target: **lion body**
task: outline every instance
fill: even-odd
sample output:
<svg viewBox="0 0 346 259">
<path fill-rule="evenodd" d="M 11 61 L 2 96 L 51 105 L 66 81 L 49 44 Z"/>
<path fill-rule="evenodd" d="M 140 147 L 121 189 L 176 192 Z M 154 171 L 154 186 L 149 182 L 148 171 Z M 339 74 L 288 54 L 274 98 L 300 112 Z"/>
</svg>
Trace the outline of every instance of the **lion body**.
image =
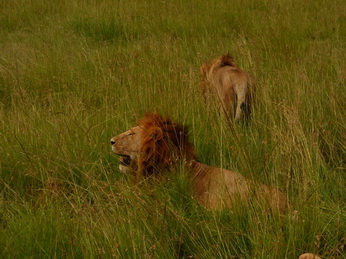
<svg viewBox="0 0 346 259">
<path fill-rule="evenodd" d="M 208 100 L 217 98 L 220 101 L 222 109 L 229 118 L 234 118 L 234 120 L 244 119 L 247 120 L 250 118 L 251 110 L 251 105 L 255 88 L 255 86 L 252 79 L 247 72 L 240 69 L 231 56 L 225 55 L 207 63 L 202 65 L 200 70 L 201 70 L 202 79 L 200 83 L 204 97 Z"/>
<path fill-rule="evenodd" d="M 283 193 L 276 189 L 262 184 L 257 184 L 257 185 L 239 173 L 211 166 L 197 162 L 195 162 L 193 168 L 190 172 L 190 176 L 193 184 L 194 190 L 197 195 L 199 202 L 204 206 L 208 208 L 214 209 L 233 206 L 231 205 L 239 200 L 246 200 L 250 198 L 255 198 L 257 197 L 267 203 L 270 207 L 279 209 L 281 212 L 285 211 L 286 203 L 286 198 Z"/>
<path fill-rule="evenodd" d="M 111 138 L 112 150 L 121 157 L 119 169 L 123 172 L 132 174 L 138 179 L 139 177 L 152 176 L 159 176 L 173 168 L 180 165 L 184 165 L 186 170 L 194 192 L 199 202 L 207 208 L 214 209 L 225 207 L 232 207 L 232 204 L 239 199 L 244 200 L 248 200 L 253 197 L 258 197 L 268 203 L 270 207 L 275 208 L 282 212 L 285 208 L 287 203 L 285 195 L 276 189 L 262 184 L 256 184 L 238 173 L 200 163 L 196 159 L 193 145 L 188 140 L 187 130 L 184 126 L 171 122 L 169 118 L 163 118 L 158 114 L 147 114 L 144 118 L 140 120 L 138 125 L 123 133 Z"/>
</svg>

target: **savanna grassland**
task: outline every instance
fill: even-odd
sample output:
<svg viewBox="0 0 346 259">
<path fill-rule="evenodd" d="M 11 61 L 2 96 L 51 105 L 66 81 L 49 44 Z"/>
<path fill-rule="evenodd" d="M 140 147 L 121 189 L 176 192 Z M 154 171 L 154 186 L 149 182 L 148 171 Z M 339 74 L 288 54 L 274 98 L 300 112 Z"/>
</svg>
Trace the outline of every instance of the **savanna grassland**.
<svg viewBox="0 0 346 259">
<path fill-rule="evenodd" d="M 304 252 L 318 253 L 322 258 L 346 258 L 346 5 L 344 0 L 325 1 L 277 0 L 220 0 L 216 1 L 180 0 L 104 0 L 100 1 L 56 0 L 1 0 L 0 17 L 0 207 L 0 251 L 2 258 L 271 258 L 296 258 Z M 178 172 L 168 180 L 147 188 L 135 185 L 128 176 L 118 172 L 118 158 L 110 152 L 109 139 L 129 128 L 148 110 L 159 111 L 188 126 L 199 160 L 204 163 L 237 171 L 255 181 L 277 187 L 287 195 L 289 206 L 284 216 L 240 204 L 232 210 L 210 212 L 199 206 L 192 194 L 183 173 Z M 216 108 L 206 106 L 198 89 L 200 64 L 229 52 L 239 65 L 256 79 L 257 91 L 252 120 L 248 126 L 234 125 L 232 130 Z"/>
</svg>

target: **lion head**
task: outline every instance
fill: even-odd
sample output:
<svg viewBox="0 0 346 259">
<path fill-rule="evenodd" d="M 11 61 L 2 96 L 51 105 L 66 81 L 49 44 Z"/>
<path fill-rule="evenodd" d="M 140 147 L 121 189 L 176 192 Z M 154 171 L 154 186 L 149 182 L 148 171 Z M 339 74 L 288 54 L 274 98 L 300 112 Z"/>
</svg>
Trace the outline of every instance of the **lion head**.
<svg viewBox="0 0 346 259">
<path fill-rule="evenodd" d="M 299 259 L 321 259 L 318 255 L 310 253 L 305 253 L 301 255 L 300 254 Z"/>
<path fill-rule="evenodd" d="M 216 66 L 221 67 L 229 66 L 239 69 L 238 65 L 235 62 L 233 58 L 230 54 L 226 54 L 211 61 L 207 63 L 204 63 L 200 68 L 200 73 L 202 77 L 202 79 L 207 80 L 207 75 L 211 68 Z"/>
<path fill-rule="evenodd" d="M 164 117 L 157 113 L 147 113 L 143 118 L 139 120 L 136 126 L 116 136 L 111 139 L 112 151 L 121 157 L 119 168 L 122 172 L 129 172 L 137 176 L 142 175 L 147 176 L 152 175 L 156 175 L 163 170 L 172 166 L 178 161 L 184 159 L 188 161 L 194 159 L 195 155 L 193 146 L 188 140 L 188 132 L 186 127 L 172 122 L 168 116 Z"/>
</svg>

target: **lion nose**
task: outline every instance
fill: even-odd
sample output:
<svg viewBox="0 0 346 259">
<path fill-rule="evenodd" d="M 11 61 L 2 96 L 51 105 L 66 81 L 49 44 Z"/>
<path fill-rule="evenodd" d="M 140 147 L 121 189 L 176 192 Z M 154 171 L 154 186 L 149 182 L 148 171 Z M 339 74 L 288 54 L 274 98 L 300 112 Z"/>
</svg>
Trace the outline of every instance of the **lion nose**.
<svg viewBox="0 0 346 259">
<path fill-rule="evenodd" d="M 111 145 L 112 145 L 116 143 L 116 142 L 112 140 L 110 141 Z"/>
</svg>

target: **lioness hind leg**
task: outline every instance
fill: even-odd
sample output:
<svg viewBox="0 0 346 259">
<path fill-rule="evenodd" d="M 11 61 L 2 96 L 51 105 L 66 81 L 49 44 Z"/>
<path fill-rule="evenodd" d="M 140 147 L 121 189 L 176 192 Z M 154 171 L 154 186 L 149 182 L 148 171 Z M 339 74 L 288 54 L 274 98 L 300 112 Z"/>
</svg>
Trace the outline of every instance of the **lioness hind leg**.
<svg viewBox="0 0 346 259">
<path fill-rule="evenodd" d="M 221 108 L 226 116 L 233 121 L 233 119 L 235 115 L 235 111 L 236 107 L 235 106 L 236 100 L 236 96 L 233 91 L 232 93 L 225 93 L 224 97 L 222 99 Z"/>
</svg>

